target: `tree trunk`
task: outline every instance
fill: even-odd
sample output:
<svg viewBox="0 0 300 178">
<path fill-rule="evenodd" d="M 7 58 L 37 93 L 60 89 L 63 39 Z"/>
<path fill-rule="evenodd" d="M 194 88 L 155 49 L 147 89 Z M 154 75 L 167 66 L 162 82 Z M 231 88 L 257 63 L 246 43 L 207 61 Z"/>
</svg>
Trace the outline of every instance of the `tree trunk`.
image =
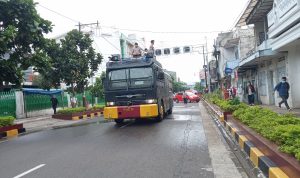
<svg viewBox="0 0 300 178">
<path fill-rule="evenodd" d="M 72 83 L 71 82 L 72 95 L 71 100 L 71 104 L 72 108 L 75 108 L 77 103 L 75 96 L 74 84 Z"/>
</svg>

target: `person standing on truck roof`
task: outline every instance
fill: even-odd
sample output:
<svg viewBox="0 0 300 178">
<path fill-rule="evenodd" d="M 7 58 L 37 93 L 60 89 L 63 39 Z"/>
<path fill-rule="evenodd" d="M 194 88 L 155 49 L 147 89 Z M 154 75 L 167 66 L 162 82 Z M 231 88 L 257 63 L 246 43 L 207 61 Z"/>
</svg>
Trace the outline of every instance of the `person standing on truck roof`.
<svg viewBox="0 0 300 178">
<path fill-rule="evenodd" d="M 135 43 L 135 44 L 132 50 L 132 54 L 133 58 L 138 58 L 142 56 L 142 51 L 143 51 L 141 47 L 139 47 L 138 43 Z"/>
<path fill-rule="evenodd" d="M 154 44 L 155 41 L 153 40 L 151 40 L 151 42 L 148 53 L 149 55 L 154 56 L 155 53 Z"/>
</svg>

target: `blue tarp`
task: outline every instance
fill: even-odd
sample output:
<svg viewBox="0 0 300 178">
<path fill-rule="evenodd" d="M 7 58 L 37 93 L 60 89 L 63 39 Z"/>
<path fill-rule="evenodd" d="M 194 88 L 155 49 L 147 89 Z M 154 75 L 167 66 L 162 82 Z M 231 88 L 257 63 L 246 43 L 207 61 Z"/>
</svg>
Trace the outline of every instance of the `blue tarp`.
<svg viewBox="0 0 300 178">
<path fill-rule="evenodd" d="M 48 90 L 50 91 L 41 89 L 27 88 L 23 88 L 23 92 L 26 94 L 34 94 L 47 95 L 51 95 L 60 94 L 64 91 L 63 90 L 59 89 L 52 89 Z"/>
</svg>

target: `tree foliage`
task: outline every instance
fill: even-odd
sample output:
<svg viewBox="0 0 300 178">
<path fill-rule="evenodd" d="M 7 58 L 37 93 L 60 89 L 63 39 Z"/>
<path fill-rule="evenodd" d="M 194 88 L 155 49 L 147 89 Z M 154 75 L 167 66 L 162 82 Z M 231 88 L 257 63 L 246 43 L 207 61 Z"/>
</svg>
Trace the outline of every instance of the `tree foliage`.
<svg viewBox="0 0 300 178">
<path fill-rule="evenodd" d="M 176 92 L 184 91 L 189 89 L 187 86 L 187 84 L 183 82 L 178 82 L 173 80 L 173 91 Z"/>
<path fill-rule="evenodd" d="M 90 89 L 90 90 L 94 97 L 95 96 L 103 99 L 104 97 L 104 89 L 103 85 L 102 80 L 105 76 L 105 72 L 101 72 L 103 73 L 101 74 L 100 78 L 96 78 L 96 82 L 95 83 Z"/>
<path fill-rule="evenodd" d="M 61 81 L 71 86 L 71 90 L 74 95 L 75 91 L 82 92 L 87 85 L 87 79 L 93 76 L 98 69 L 99 64 L 101 64 L 103 58 L 101 54 L 95 52 L 94 48 L 92 46 L 92 40 L 89 34 L 85 34 L 77 30 L 73 30 L 66 34 L 65 39 L 61 39 L 59 44 L 50 40 L 48 44 L 47 51 L 48 55 L 51 59 L 51 63 L 52 65 L 51 69 L 42 72 L 46 79 L 48 76 L 52 81 L 53 85 L 58 85 Z"/>
<path fill-rule="evenodd" d="M 35 3 L 31 0 L 10 0 L 6 1 L 0 1 L 0 72 L 0 86 L 4 82 L 8 83 L 9 82 L 20 85 L 22 81 L 22 73 L 21 71 L 26 69 L 30 66 L 35 66 L 38 70 L 49 66 L 49 62 L 44 49 L 47 42 L 43 35 L 50 32 L 52 30 L 52 26 L 51 22 L 40 17 L 35 8 Z"/>
<path fill-rule="evenodd" d="M 194 88 L 196 90 L 199 92 L 202 92 L 205 87 L 203 86 L 201 86 L 200 82 L 196 82 Z"/>
</svg>

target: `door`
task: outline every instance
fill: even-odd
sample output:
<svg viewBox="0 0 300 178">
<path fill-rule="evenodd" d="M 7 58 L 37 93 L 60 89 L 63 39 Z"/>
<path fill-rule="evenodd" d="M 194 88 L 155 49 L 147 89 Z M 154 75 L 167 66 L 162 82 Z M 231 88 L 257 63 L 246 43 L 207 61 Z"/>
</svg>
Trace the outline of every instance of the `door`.
<svg viewBox="0 0 300 178">
<path fill-rule="evenodd" d="M 275 96 L 273 95 L 274 83 L 274 73 L 273 71 L 269 71 L 268 74 L 268 84 L 269 88 L 268 86 L 269 101 L 270 105 L 274 105 L 275 103 Z"/>
</svg>

